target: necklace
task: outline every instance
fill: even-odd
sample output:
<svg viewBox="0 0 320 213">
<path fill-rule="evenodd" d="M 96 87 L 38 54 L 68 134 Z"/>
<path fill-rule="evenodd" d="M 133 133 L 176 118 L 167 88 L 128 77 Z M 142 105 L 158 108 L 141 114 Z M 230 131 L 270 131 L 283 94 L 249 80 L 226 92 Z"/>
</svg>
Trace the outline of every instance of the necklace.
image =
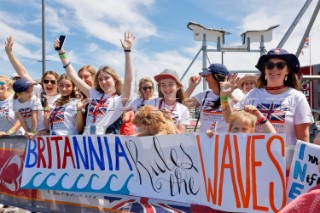
<svg viewBox="0 0 320 213">
<path fill-rule="evenodd" d="M 282 86 L 270 87 L 265 87 L 266 90 L 277 90 L 287 87 L 284 85 L 280 85 Z"/>
</svg>

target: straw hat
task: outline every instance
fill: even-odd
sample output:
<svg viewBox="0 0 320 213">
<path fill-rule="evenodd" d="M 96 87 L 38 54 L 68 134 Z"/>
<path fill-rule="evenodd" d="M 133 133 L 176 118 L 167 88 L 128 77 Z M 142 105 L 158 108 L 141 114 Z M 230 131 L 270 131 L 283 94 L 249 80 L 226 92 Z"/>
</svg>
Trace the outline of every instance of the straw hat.
<svg viewBox="0 0 320 213">
<path fill-rule="evenodd" d="M 252 81 L 257 82 L 258 78 L 258 75 L 254 74 L 247 74 L 241 78 L 237 83 L 238 88 L 241 89 L 242 89 L 243 85 L 244 82 L 247 81 Z"/>
</svg>

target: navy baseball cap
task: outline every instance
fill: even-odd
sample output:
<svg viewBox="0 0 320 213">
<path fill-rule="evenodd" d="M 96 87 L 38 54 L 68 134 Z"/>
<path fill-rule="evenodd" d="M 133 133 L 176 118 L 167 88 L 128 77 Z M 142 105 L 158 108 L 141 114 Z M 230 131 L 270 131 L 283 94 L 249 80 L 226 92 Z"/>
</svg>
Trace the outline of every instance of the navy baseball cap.
<svg viewBox="0 0 320 213">
<path fill-rule="evenodd" d="M 211 64 L 207 69 L 202 72 L 199 73 L 200 77 L 201 76 L 209 74 L 220 74 L 226 76 L 230 75 L 230 74 L 226 67 L 222 64 L 217 64 L 217 63 L 215 64 Z"/>
<path fill-rule="evenodd" d="M 25 79 L 19 79 L 15 81 L 13 85 L 13 89 L 15 93 L 18 93 L 27 91 L 30 87 L 31 86 L 35 85 L 36 83 L 31 82 Z"/>
</svg>

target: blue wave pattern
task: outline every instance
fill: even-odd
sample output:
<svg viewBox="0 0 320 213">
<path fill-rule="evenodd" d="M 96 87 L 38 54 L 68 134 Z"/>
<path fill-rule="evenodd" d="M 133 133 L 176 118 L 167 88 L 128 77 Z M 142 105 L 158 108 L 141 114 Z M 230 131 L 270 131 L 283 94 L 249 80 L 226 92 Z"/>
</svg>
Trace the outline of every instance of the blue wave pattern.
<svg viewBox="0 0 320 213">
<path fill-rule="evenodd" d="M 74 183 L 70 188 L 66 188 L 62 186 L 62 182 L 65 177 L 69 176 L 68 173 L 64 173 L 59 179 L 55 185 L 51 186 L 49 186 L 47 182 L 50 177 L 52 177 L 56 176 L 55 173 L 51 173 L 47 175 L 47 177 L 43 180 L 41 184 L 36 186 L 34 185 L 34 181 L 36 177 L 42 174 L 42 172 L 37 172 L 26 185 L 25 185 L 21 188 L 32 189 L 51 189 L 63 191 L 83 192 L 87 192 L 104 193 L 115 194 L 130 195 L 130 190 L 129 192 L 128 186 L 129 180 L 133 177 L 133 173 L 129 175 L 121 189 L 120 189 L 116 191 L 111 190 L 110 186 L 113 179 L 118 179 L 118 176 L 114 174 L 111 175 L 105 185 L 100 189 L 93 189 L 92 186 L 94 179 L 99 179 L 99 176 L 95 174 L 91 175 L 88 182 L 86 186 L 82 188 L 77 187 L 79 180 L 85 176 L 82 174 L 79 175 Z"/>
</svg>

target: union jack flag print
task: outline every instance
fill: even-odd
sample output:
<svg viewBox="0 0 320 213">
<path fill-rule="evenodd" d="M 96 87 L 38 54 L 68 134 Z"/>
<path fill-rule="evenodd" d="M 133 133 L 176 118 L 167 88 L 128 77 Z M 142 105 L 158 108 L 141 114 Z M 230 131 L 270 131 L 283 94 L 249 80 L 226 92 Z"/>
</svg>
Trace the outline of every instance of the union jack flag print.
<svg viewBox="0 0 320 213">
<path fill-rule="evenodd" d="M 288 112 L 289 108 L 290 107 L 279 104 L 269 103 L 261 103 L 257 105 L 257 109 L 263 113 L 266 118 L 272 123 L 285 123 L 285 115 L 287 110 Z"/>
<path fill-rule="evenodd" d="M 22 108 L 24 109 L 19 109 L 18 113 L 19 112 L 24 118 L 31 118 L 32 114 L 32 109 L 30 108 Z"/>
</svg>

